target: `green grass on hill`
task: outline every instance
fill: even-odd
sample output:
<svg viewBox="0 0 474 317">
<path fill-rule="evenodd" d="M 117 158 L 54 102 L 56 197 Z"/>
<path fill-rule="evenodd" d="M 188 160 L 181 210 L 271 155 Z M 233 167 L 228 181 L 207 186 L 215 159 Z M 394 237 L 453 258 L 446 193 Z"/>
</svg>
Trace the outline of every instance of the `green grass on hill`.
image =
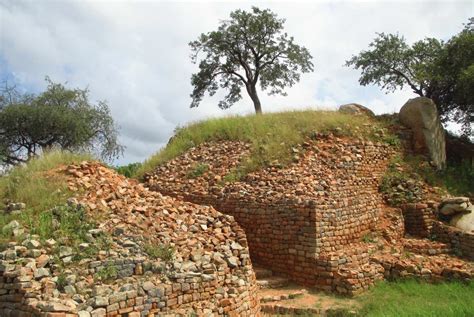
<svg viewBox="0 0 474 317">
<path fill-rule="evenodd" d="M 394 282 L 382 282 L 373 287 L 359 298 L 363 306 L 359 316 L 376 317 L 453 317 L 474 316 L 474 283 L 465 284 L 458 282 L 451 282 L 436 284 L 432 284 L 421 282 L 414 280 L 402 280 Z"/>
<path fill-rule="evenodd" d="M 364 116 L 355 116 L 333 111 L 315 111 L 307 110 L 264 114 L 263 115 L 233 116 L 207 120 L 191 124 L 178 130 L 175 136 L 167 146 L 147 160 L 135 173 L 133 177 L 140 178 L 146 173 L 151 171 L 159 165 L 176 157 L 193 147 L 208 141 L 239 140 L 249 142 L 251 146 L 251 155 L 248 161 L 241 167 L 244 173 L 267 165 L 271 162 L 277 160 L 284 165 L 291 160 L 291 148 L 301 143 L 307 137 L 316 132 L 334 132 L 341 135 L 365 137 L 389 142 L 394 139 L 385 132 L 384 136 L 380 133 L 383 126 L 382 123 Z"/>
<path fill-rule="evenodd" d="M 67 188 L 65 177 L 50 172 L 50 170 L 60 166 L 79 162 L 85 160 L 91 160 L 90 155 L 81 155 L 68 152 L 53 151 L 31 160 L 26 165 L 14 167 L 7 175 L 0 177 L 0 210 L 4 209 L 7 202 L 21 202 L 25 203 L 27 208 L 18 215 L 11 215 L 0 212 L 0 230 L 6 224 L 13 220 L 17 220 L 29 229 L 40 230 L 41 219 L 40 215 L 45 211 L 58 205 L 64 204 L 71 195 Z M 0 239 L 9 239 L 0 231 Z"/>
</svg>

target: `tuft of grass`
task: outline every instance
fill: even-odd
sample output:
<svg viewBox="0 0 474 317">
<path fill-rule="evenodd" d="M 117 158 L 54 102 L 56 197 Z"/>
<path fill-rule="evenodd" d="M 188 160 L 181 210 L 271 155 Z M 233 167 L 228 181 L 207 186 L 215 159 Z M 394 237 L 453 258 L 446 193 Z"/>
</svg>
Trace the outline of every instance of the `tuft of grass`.
<svg viewBox="0 0 474 317">
<path fill-rule="evenodd" d="M 156 245 L 151 243 L 147 243 L 149 244 L 144 245 L 144 251 L 153 259 L 160 259 L 166 262 L 168 262 L 172 260 L 174 256 L 175 250 L 171 245 L 167 244 L 160 244 Z"/>
<path fill-rule="evenodd" d="M 291 148 L 303 142 L 305 138 L 310 137 L 316 133 L 332 132 L 337 135 L 363 137 L 378 141 L 390 141 L 390 143 L 398 143 L 384 129 L 385 123 L 365 116 L 356 116 L 334 111 L 320 111 L 306 110 L 275 113 L 267 113 L 262 115 L 234 116 L 212 119 L 194 123 L 182 128 L 177 129 L 175 136 L 171 139 L 168 145 L 143 163 L 133 176 L 141 179 L 146 173 L 150 172 L 160 165 L 182 154 L 188 150 L 205 142 L 226 140 L 235 141 L 244 141 L 251 144 L 251 155 L 241 168 L 245 173 L 266 166 L 271 162 L 276 160 L 283 164 L 291 162 L 292 158 Z"/>
<path fill-rule="evenodd" d="M 187 177 L 190 178 L 196 178 L 201 176 L 209 170 L 209 166 L 210 165 L 206 164 L 199 163 L 192 167 L 192 169 L 187 173 Z"/>
<path fill-rule="evenodd" d="M 474 301 L 471 300 L 474 293 L 474 281 L 467 284 L 456 282 L 448 282 L 437 284 L 431 284 L 425 283 L 415 280 L 410 279 L 393 282 L 380 282 L 366 293 L 361 295 L 359 299 L 363 307 L 359 312 L 360 316 L 375 317 L 422 317 L 426 316 L 437 317 L 453 317 L 472 316 L 474 309 Z"/>
<path fill-rule="evenodd" d="M 107 282 L 117 278 L 118 274 L 116 267 L 112 265 L 109 265 L 104 267 L 99 270 L 94 274 L 94 278 L 103 282 Z"/>
</svg>

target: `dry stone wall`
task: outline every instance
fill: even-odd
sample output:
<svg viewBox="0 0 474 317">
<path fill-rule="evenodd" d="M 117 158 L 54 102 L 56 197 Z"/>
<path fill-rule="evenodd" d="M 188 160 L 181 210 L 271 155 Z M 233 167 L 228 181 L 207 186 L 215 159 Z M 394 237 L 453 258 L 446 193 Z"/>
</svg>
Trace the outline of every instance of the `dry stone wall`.
<svg viewBox="0 0 474 317">
<path fill-rule="evenodd" d="M 252 260 L 278 274 L 287 276 L 299 283 L 328 291 L 351 295 L 362 292 L 379 279 L 414 276 L 433 281 L 444 279 L 471 279 L 474 273 L 473 264 L 455 257 L 456 249 L 449 243 L 435 242 L 420 238 L 430 237 L 434 223 L 433 213 L 437 206 L 435 202 L 403 205 L 401 209 L 387 207 L 378 186 L 392 156 L 397 153 L 390 146 L 363 140 L 335 137 L 331 135 L 316 135 L 315 139 L 309 140 L 293 150 L 295 162 L 283 168 L 272 163 L 270 167 L 250 174 L 238 181 L 226 181 L 249 154 L 250 146 L 242 142 L 222 142 L 206 144 L 193 148 L 181 156 L 157 168 L 155 172 L 146 176 L 146 183 L 150 189 L 188 201 L 211 206 L 226 214 L 232 215 L 245 231 Z M 414 239 L 404 239 L 405 231 L 419 238 Z M 197 166 L 206 166 L 200 173 L 195 173 Z"/>
<path fill-rule="evenodd" d="M 401 208 L 403 212 L 404 219 L 406 232 L 414 236 L 423 237 L 429 237 L 431 232 L 433 222 L 435 219 L 435 215 L 437 207 L 437 202 L 429 202 L 427 203 L 416 203 L 404 204 Z"/>
<path fill-rule="evenodd" d="M 272 167 L 260 172 L 252 173 L 240 182 L 221 182 L 249 152 L 249 146 L 240 142 L 228 142 L 204 144 L 191 150 L 184 155 L 162 166 L 153 174 L 147 176 L 147 184 L 151 189 L 195 203 L 211 205 L 220 211 L 233 216 L 246 232 L 252 259 L 278 273 L 287 275 L 297 282 L 322 288 L 336 289 L 334 272 L 341 268 L 321 269 L 334 261 L 323 255 L 329 252 L 335 252 L 360 241 L 363 236 L 376 228 L 384 204 L 377 188 L 393 151 L 389 146 L 364 140 L 339 138 L 321 135 L 318 139 L 306 142 L 300 149 L 293 149 L 299 156 L 298 161 L 285 168 Z M 188 177 L 196 164 L 205 164 L 209 167 L 206 173 L 196 178 Z M 341 286 L 341 292 L 351 293 L 355 286 L 343 291 Z M 341 265 L 344 266 L 344 254 L 340 252 Z M 355 283 L 362 287 L 364 283 Z"/>
<path fill-rule="evenodd" d="M 187 316 L 195 314 L 201 316 L 258 316 L 260 309 L 257 296 L 257 287 L 248 249 L 245 233 L 232 216 L 221 214 L 211 207 L 184 202 L 149 191 L 141 185 L 116 174 L 100 164 L 84 162 L 80 165 L 66 167 L 56 172 L 69 174 L 69 188 L 78 193 L 77 199 L 71 199 L 69 203 L 74 206 L 86 208 L 89 217 L 100 219 L 99 227 L 89 230 L 90 244 L 96 244 L 98 237 L 110 237 L 109 247 L 89 254 L 62 244 L 60 240 L 41 243 L 39 237 L 27 233 L 24 241 L 10 242 L 6 250 L 0 253 L 0 316 L 98 317 L 103 316 Z M 166 258 L 162 255 L 152 256 L 154 250 L 164 246 L 171 252 Z M 84 244 L 79 245 L 79 249 L 88 247 Z M 81 255 L 82 259 L 74 260 L 77 255 Z"/>
<path fill-rule="evenodd" d="M 432 237 L 440 241 L 450 244 L 455 251 L 455 253 L 463 257 L 470 259 L 471 261 L 474 260 L 474 234 L 472 233 L 465 232 L 455 227 L 449 226 L 444 223 L 440 221 L 434 221 L 432 225 L 432 229 L 431 233 Z"/>
</svg>

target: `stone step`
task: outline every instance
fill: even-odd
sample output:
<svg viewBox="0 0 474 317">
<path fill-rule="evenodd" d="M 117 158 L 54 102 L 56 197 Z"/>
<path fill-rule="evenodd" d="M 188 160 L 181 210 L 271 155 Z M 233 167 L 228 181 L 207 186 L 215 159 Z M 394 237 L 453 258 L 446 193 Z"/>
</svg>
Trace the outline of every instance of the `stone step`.
<svg viewBox="0 0 474 317">
<path fill-rule="evenodd" d="M 354 317 L 358 315 L 356 311 L 350 309 L 330 308 L 303 307 L 295 307 L 290 305 L 286 305 L 281 303 L 271 303 L 267 304 L 261 304 L 261 312 L 268 316 L 276 315 L 279 316 L 293 316 L 297 315 L 312 316 L 343 316 Z"/>
<path fill-rule="evenodd" d="M 263 267 L 254 266 L 253 269 L 256 275 L 256 278 L 259 279 L 264 279 L 272 276 L 273 274 L 271 270 L 263 268 Z"/>
<path fill-rule="evenodd" d="M 263 291 L 260 292 L 260 302 L 262 303 L 275 302 L 288 300 L 293 299 L 299 296 L 302 296 L 307 293 L 307 289 L 302 289 L 300 290 L 293 290 L 289 292 L 286 292 L 278 294 L 267 294 Z"/>
<path fill-rule="evenodd" d="M 276 276 L 272 276 L 264 279 L 257 279 L 257 286 L 258 284 L 260 288 L 277 288 L 286 286 L 289 284 L 289 280 L 285 278 Z"/>
</svg>

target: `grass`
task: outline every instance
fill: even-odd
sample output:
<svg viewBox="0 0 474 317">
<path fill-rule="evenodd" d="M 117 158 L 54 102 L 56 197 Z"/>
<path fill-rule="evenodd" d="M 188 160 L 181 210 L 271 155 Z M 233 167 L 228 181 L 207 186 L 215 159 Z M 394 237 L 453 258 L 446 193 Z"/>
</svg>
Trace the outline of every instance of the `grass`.
<svg viewBox="0 0 474 317">
<path fill-rule="evenodd" d="M 360 316 L 377 317 L 418 317 L 423 317 L 427 316 L 434 317 L 452 317 L 473 316 L 474 310 L 474 302 L 472 299 L 474 295 L 474 281 L 468 284 L 464 284 L 459 282 L 451 282 L 436 284 L 430 284 L 421 282 L 414 280 L 404 280 L 393 282 L 381 282 L 364 294 L 359 299 L 364 307 L 360 311 Z"/>
<path fill-rule="evenodd" d="M 48 229 L 44 226 L 49 220 L 48 215 L 44 213 L 53 207 L 64 204 L 71 195 L 67 187 L 65 176 L 52 173 L 49 171 L 57 167 L 92 159 L 87 155 L 80 155 L 67 152 L 54 151 L 45 154 L 40 157 L 33 159 L 25 165 L 15 167 L 4 176 L 0 177 L 0 210 L 3 210 L 8 201 L 25 203 L 27 208 L 18 215 L 13 215 L 0 213 L 0 229 L 6 224 L 13 220 L 17 220 L 31 231 L 40 235 L 45 234 Z M 10 238 L 0 233 L 0 240 L 4 240 Z"/>
<path fill-rule="evenodd" d="M 147 254 L 153 259 L 160 259 L 166 262 L 168 262 L 172 260 L 174 256 L 175 250 L 173 247 L 167 244 L 160 244 L 156 245 L 151 243 L 147 243 L 149 244 L 144 245 L 144 249 Z"/>
<path fill-rule="evenodd" d="M 208 164 L 204 164 L 201 163 L 194 165 L 192 169 L 187 175 L 188 178 L 196 178 L 203 175 L 204 174 L 209 170 L 209 166 Z"/>
<path fill-rule="evenodd" d="M 365 116 L 356 116 L 333 111 L 307 111 L 298 111 L 275 113 L 269 113 L 261 115 L 234 116 L 212 119 L 194 123 L 182 128 L 177 129 L 176 134 L 168 145 L 143 163 L 141 167 L 135 172 L 134 177 L 141 178 L 148 172 L 152 171 L 158 166 L 182 154 L 189 149 L 205 142 L 226 140 L 235 141 L 244 141 L 251 144 L 251 154 L 248 160 L 241 167 L 244 173 L 263 167 L 276 160 L 283 165 L 292 161 L 292 154 L 291 149 L 301 143 L 307 138 L 318 132 L 333 132 L 338 135 L 343 135 L 369 138 L 374 140 L 387 141 L 387 143 L 397 143 L 392 136 L 388 135 L 386 131 L 382 132 L 383 123 Z"/>
<path fill-rule="evenodd" d="M 474 192 L 474 167 L 465 163 L 454 163 L 448 162 L 447 168 L 442 171 L 438 171 L 431 166 L 423 155 L 407 155 L 403 156 L 397 155 L 392 160 L 382 180 L 380 187 L 380 191 L 387 195 L 389 202 L 393 205 L 397 206 L 403 203 L 412 202 L 416 202 L 424 198 L 420 196 L 421 191 L 420 182 L 425 182 L 430 185 L 441 189 L 441 196 L 443 191 L 452 194 L 450 195 L 469 196 Z M 403 167 L 403 171 L 398 170 L 398 166 Z M 401 184 L 404 189 L 396 188 Z"/>
</svg>

